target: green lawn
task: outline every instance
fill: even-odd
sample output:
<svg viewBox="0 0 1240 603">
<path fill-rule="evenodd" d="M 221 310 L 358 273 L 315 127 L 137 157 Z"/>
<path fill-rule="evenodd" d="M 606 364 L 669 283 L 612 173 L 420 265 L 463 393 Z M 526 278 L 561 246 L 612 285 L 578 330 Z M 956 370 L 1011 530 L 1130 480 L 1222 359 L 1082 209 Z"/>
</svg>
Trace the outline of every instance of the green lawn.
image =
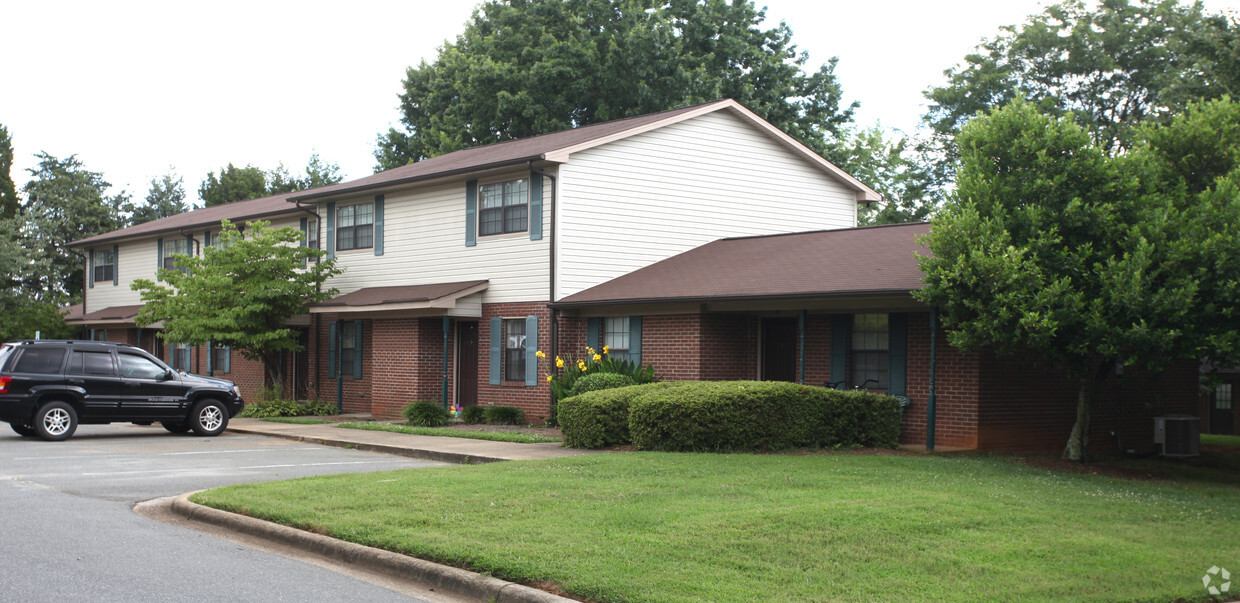
<svg viewBox="0 0 1240 603">
<path fill-rule="evenodd" d="M 1240 448 L 1240 436 L 1234 435 L 1201 434 L 1199 442 L 1203 445 L 1208 445 L 1221 446 L 1235 448 Z"/>
<path fill-rule="evenodd" d="M 331 421 L 310 417 L 267 417 L 259 419 L 262 421 L 284 423 L 301 424 L 323 424 L 330 423 Z"/>
<path fill-rule="evenodd" d="M 562 439 L 535 434 L 514 432 L 463 431 L 444 428 L 434 428 L 372 422 L 343 422 L 337 425 L 340 428 L 395 432 L 416 435 L 465 438 L 518 443 L 543 443 L 560 442 Z"/>
<path fill-rule="evenodd" d="M 335 476 L 225 487 L 196 495 L 194 501 L 523 582 L 553 581 L 570 593 L 600 601 L 1053 600 L 1196 600 L 1206 595 L 1199 578 L 1212 565 L 1240 564 L 1240 489 L 1234 483 L 1132 480 L 1030 468 L 1004 457 L 825 454 L 796 455 L 624 453 L 558 459 Z"/>
</svg>

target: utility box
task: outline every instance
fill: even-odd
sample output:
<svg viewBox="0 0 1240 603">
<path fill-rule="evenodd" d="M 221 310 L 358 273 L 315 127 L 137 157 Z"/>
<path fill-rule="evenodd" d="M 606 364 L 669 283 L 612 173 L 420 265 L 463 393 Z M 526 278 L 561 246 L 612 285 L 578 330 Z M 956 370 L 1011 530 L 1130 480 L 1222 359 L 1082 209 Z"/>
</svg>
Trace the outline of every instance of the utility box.
<svg viewBox="0 0 1240 603">
<path fill-rule="evenodd" d="M 1168 415 L 1153 418 L 1155 423 L 1154 443 L 1160 446 L 1160 455 L 1169 458 L 1186 458 L 1200 456 L 1200 418 L 1189 415 Z"/>
</svg>

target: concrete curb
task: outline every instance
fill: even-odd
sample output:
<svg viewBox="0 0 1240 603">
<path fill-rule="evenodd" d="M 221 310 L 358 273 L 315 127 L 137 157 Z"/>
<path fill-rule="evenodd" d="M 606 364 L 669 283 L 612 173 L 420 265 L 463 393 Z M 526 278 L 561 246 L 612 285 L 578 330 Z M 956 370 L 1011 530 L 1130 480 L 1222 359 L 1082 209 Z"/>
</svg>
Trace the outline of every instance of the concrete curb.
<svg viewBox="0 0 1240 603">
<path fill-rule="evenodd" d="M 399 579 L 416 581 L 453 594 L 477 600 L 501 603 L 552 603 L 573 601 L 540 590 L 472 572 L 382 550 L 351 543 L 285 526 L 192 503 L 187 499 L 197 492 L 191 492 L 174 498 L 171 504 L 171 511 L 191 521 L 206 523 L 276 543 L 297 548 L 309 553 Z"/>
<path fill-rule="evenodd" d="M 459 464 L 473 464 L 505 461 L 509 459 L 431 450 L 376 444 L 360 443 L 348 440 L 301 435 L 290 433 L 276 433 L 260 430 L 253 430 L 243 427 L 236 427 L 230 424 L 227 429 L 234 432 L 281 438 L 295 441 L 374 452 L 390 454 L 420 459 Z"/>
</svg>

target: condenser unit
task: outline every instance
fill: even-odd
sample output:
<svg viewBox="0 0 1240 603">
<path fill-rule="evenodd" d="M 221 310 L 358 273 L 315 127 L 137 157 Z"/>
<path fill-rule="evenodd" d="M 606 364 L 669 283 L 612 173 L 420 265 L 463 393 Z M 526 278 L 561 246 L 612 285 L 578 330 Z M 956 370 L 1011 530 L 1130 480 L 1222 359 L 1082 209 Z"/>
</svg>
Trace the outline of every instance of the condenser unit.
<svg viewBox="0 0 1240 603">
<path fill-rule="evenodd" d="M 1199 456 L 1200 432 L 1200 418 L 1189 415 L 1169 415 L 1154 418 L 1155 424 L 1154 443 L 1160 446 L 1160 453 L 1162 457 L 1177 458 L 1183 458 Z"/>
</svg>

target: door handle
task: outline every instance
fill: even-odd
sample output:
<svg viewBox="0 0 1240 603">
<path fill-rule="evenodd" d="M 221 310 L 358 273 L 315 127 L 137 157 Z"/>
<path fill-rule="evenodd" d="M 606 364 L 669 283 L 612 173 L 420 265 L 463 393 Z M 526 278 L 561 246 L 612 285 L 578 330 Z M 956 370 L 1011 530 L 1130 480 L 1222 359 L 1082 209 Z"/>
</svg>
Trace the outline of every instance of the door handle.
<svg viewBox="0 0 1240 603">
<path fill-rule="evenodd" d="M 82 385 L 84 384 L 84 380 L 80 379 L 67 379 L 68 383 L 78 385 Z"/>
</svg>

